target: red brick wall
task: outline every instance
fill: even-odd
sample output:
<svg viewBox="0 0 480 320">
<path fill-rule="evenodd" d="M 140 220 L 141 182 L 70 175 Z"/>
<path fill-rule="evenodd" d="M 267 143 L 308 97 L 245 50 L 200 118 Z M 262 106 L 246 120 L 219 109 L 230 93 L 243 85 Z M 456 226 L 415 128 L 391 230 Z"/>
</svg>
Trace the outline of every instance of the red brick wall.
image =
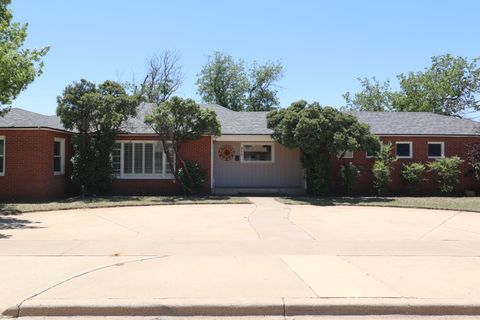
<svg viewBox="0 0 480 320">
<path fill-rule="evenodd" d="M 177 194 L 181 191 L 179 185 L 172 179 L 116 179 L 113 183 L 110 191 L 112 194 L 125 195 L 164 195 Z M 211 145 L 211 136 L 204 136 L 197 140 L 182 143 L 179 150 L 180 154 L 184 160 L 192 160 L 198 163 L 207 172 L 207 176 L 204 193 L 209 193 L 211 184 L 211 153 L 210 149 Z M 158 140 L 158 136 L 138 136 L 122 135 L 117 138 L 118 141 L 154 141 Z"/>
<path fill-rule="evenodd" d="M 63 197 L 67 194 L 69 183 L 68 183 L 71 170 L 70 160 L 72 152 L 69 141 L 70 137 L 68 134 L 47 130 L 36 129 L 34 130 L 0 130 L 0 136 L 5 136 L 5 175 L 0 177 L 0 201 L 34 201 L 45 200 Z M 54 175 L 53 170 L 53 142 L 55 137 L 61 138 L 65 138 L 65 175 Z"/>
<path fill-rule="evenodd" d="M 463 175 L 470 169 L 466 160 L 467 144 L 475 142 L 480 142 L 480 137 L 417 137 L 389 136 L 380 138 L 383 143 L 391 142 L 393 147 L 393 152 L 395 152 L 395 142 L 400 141 L 411 141 L 413 144 L 413 159 L 398 159 L 394 166 L 394 170 L 392 174 L 392 181 L 390 191 L 396 194 L 405 194 L 406 190 L 404 184 L 402 183 L 400 173 L 404 164 L 415 162 L 427 163 L 434 160 L 428 159 L 427 148 L 427 142 L 444 142 L 445 150 L 445 156 L 448 157 L 457 155 L 465 161 L 461 167 L 460 183 L 455 190 L 456 193 L 460 193 L 467 189 L 472 189 L 480 191 L 480 185 L 473 177 Z M 362 173 L 356 189 L 357 194 L 373 194 L 372 183 L 372 175 L 371 170 L 375 159 L 367 159 L 365 152 L 354 152 L 354 159 L 341 159 L 343 163 L 353 162 L 356 165 L 360 166 Z M 420 194 L 434 194 L 438 193 L 438 186 L 435 181 L 435 175 L 428 172 L 425 176 L 428 180 L 424 184 Z M 333 166 L 335 186 L 338 191 L 339 188 L 338 174 L 339 164 L 336 160 Z"/>
</svg>

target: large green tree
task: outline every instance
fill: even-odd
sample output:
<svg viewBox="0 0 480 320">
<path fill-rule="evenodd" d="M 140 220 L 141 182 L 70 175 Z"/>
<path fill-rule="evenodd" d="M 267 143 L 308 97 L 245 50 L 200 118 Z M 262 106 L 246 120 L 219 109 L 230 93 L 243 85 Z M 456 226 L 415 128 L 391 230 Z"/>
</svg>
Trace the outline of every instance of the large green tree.
<svg viewBox="0 0 480 320">
<path fill-rule="evenodd" d="M 50 47 L 46 47 L 39 49 L 32 49 L 22 48 L 27 35 L 27 30 L 28 24 L 22 24 L 12 21 L 12 12 L 7 8 L 12 0 L 0 0 L 0 116 L 8 111 L 12 102 L 35 78 L 41 74 L 43 65 L 42 58 L 48 51 Z"/>
<path fill-rule="evenodd" d="M 177 182 L 180 183 L 184 182 L 179 175 L 175 167 L 175 162 L 179 163 L 183 172 L 184 172 L 188 183 L 183 185 L 188 193 L 194 193 L 190 186 L 195 185 L 189 172 L 189 169 L 179 151 L 181 144 L 186 141 L 197 140 L 203 135 L 209 134 L 214 135 L 220 135 L 220 124 L 216 117 L 216 113 L 212 110 L 208 109 L 202 109 L 193 99 L 183 99 L 179 97 L 172 97 L 172 98 L 159 104 L 145 119 L 145 122 L 158 134 L 164 150 L 168 164 Z"/>
<path fill-rule="evenodd" d="M 399 82 L 399 90 L 395 91 L 391 90 L 388 82 L 382 84 L 375 80 L 361 79 L 362 90 L 353 95 L 348 92 L 344 95 L 348 109 L 366 111 L 413 111 L 432 112 L 444 115 L 463 116 L 471 111 L 480 110 L 480 68 L 478 64 L 479 58 L 470 59 L 463 57 L 457 57 L 448 54 L 431 58 L 431 66 L 419 72 L 411 72 L 407 74 L 399 74 L 397 78 Z"/>
<path fill-rule="evenodd" d="M 135 116 L 137 107 L 141 101 L 139 95 L 128 95 L 122 85 L 112 81 L 107 81 L 98 85 L 84 79 L 66 87 L 62 96 L 57 97 L 57 114 L 65 128 L 75 132 L 72 138 L 75 154 L 73 160 L 73 181 L 81 187 L 84 194 L 96 194 L 105 190 L 111 182 L 113 178 L 111 155 L 117 134 L 121 131 L 122 127 L 130 117 Z"/>
<path fill-rule="evenodd" d="M 276 141 L 290 148 L 300 148 L 303 166 L 306 170 L 307 190 L 310 194 L 325 195 L 331 193 L 331 180 L 330 165 L 333 158 L 337 157 L 341 158 L 347 150 L 353 151 L 362 150 L 374 153 L 378 151 L 380 146 L 378 138 L 371 133 L 367 125 L 359 123 L 354 116 L 339 111 L 331 107 L 323 107 L 316 102 L 310 104 L 302 100 L 291 104 L 288 108 L 271 111 L 267 117 L 268 128 L 273 129 L 272 138 Z"/>
<path fill-rule="evenodd" d="M 204 102 L 209 103 L 215 103 L 236 111 L 268 111 L 274 109 L 279 105 L 277 85 L 275 84 L 283 77 L 283 66 L 278 62 L 270 62 L 260 65 L 255 62 L 247 69 L 244 62 L 241 60 L 236 61 L 232 56 L 226 55 L 216 51 L 213 56 L 209 57 L 207 64 L 203 67 L 198 76 L 197 82 L 198 92 Z"/>
</svg>

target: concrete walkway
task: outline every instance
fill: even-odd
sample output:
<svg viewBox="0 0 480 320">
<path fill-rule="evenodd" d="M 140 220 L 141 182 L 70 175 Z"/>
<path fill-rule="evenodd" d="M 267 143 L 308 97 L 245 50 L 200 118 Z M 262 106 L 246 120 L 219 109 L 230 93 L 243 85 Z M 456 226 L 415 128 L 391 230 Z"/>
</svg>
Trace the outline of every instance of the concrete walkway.
<svg viewBox="0 0 480 320">
<path fill-rule="evenodd" d="M 480 214 L 445 211 L 390 208 L 286 206 L 270 198 L 251 198 L 253 205 L 200 205 L 97 209 L 25 214 L 0 223 L 0 233 L 4 238 L 0 243 L 0 308 L 10 315 L 32 316 L 105 315 L 241 315 L 356 314 L 480 314 Z"/>
</svg>

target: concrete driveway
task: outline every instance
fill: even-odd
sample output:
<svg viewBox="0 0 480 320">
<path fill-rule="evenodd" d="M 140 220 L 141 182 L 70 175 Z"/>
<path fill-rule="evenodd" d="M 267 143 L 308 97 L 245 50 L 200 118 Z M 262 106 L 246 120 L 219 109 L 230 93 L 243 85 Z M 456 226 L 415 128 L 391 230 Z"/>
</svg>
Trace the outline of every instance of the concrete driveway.
<svg viewBox="0 0 480 320">
<path fill-rule="evenodd" d="M 184 205 L 76 210 L 34 213 L 0 218 L 0 306 L 2 310 L 20 304 L 23 315 L 49 313 L 38 306 L 72 305 L 101 303 L 163 300 L 226 301 L 274 301 L 285 306 L 290 302 L 320 299 L 366 299 L 370 301 L 422 301 L 480 303 L 480 213 L 393 208 L 288 206 L 269 198 L 251 198 L 253 204 L 237 205 Z"/>
</svg>

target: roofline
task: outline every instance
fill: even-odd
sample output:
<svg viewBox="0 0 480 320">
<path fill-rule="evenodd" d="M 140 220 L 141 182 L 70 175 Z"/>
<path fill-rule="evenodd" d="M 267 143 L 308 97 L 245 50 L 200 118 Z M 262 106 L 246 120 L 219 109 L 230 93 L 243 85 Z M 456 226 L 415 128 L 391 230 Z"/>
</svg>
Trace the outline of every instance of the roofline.
<svg viewBox="0 0 480 320">
<path fill-rule="evenodd" d="M 384 134 L 372 133 L 375 135 L 385 137 L 476 137 L 480 138 L 480 133 L 478 134 Z"/>
<path fill-rule="evenodd" d="M 59 129 L 43 126 L 39 126 L 37 127 L 0 127 L 0 130 L 11 130 L 9 131 L 18 130 L 25 130 L 27 131 L 32 130 L 30 131 L 37 130 L 41 130 L 58 132 L 70 134 L 73 134 L 74 132 L 66 130 Z"/>
</svg>

